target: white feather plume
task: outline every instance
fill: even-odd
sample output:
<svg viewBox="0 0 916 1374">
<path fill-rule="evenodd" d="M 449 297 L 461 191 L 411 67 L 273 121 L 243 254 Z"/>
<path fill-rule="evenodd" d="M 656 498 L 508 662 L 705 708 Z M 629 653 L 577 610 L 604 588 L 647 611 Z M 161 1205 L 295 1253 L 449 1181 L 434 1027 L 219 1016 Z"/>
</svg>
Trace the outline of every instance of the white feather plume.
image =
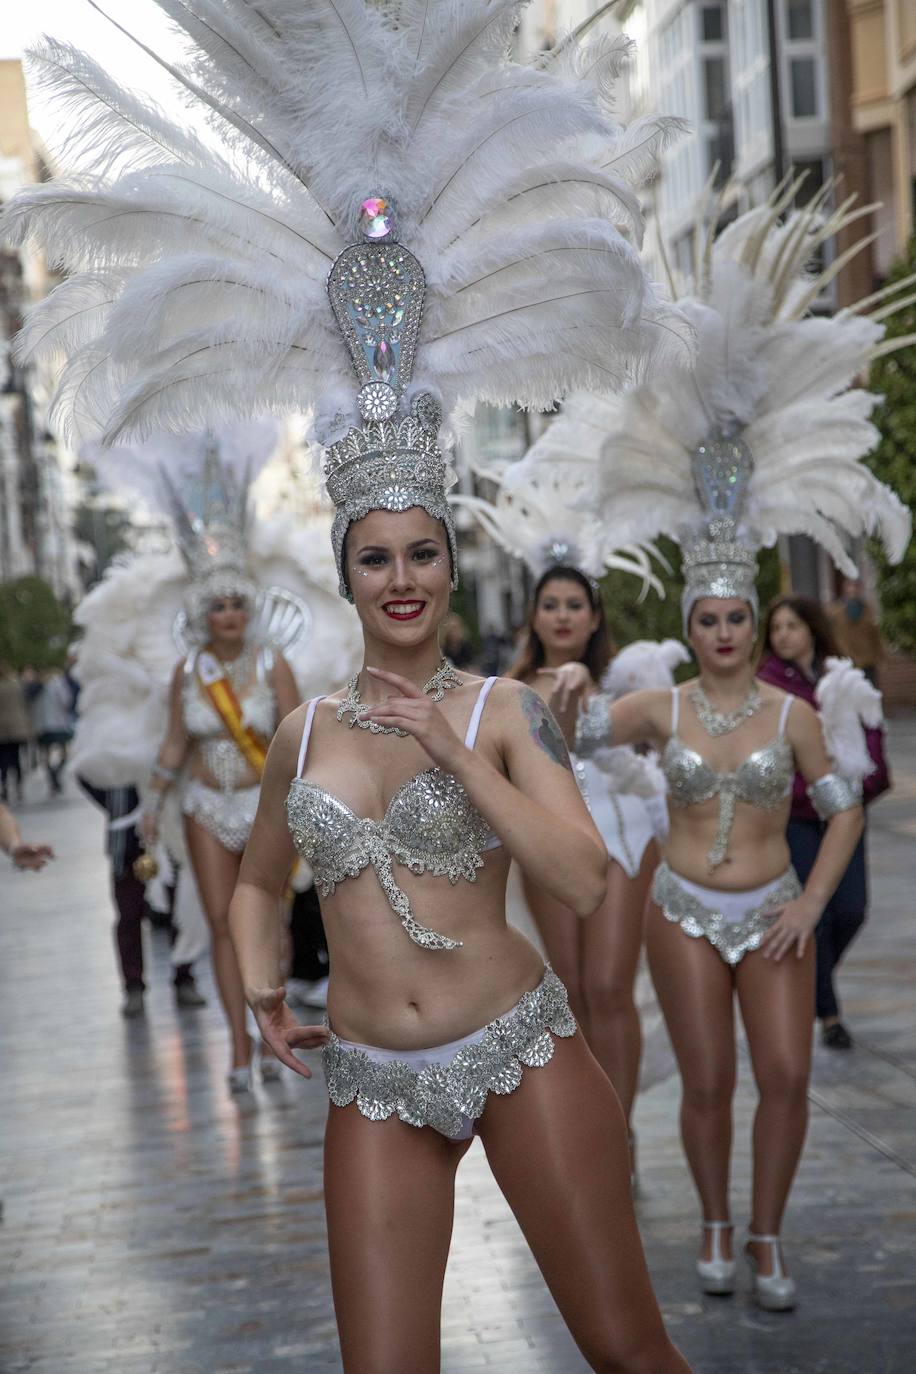
<svg viewBox="0 0 916 1374">
<path fill-rule="evenodd" d="M 680 641 L 670 638 L 662 641 L 636 640 L 619 650 L 610 663 L 601 683 L 601 690 L 616 700 L 632 691 L 647 689 L 665 689 L 674 685 L 674 669 L 690 660 L 689 652 Z"/>
<path fill-rule="evenodd" d="M 850 200 L 831 215 L 821 211 L 822 195 L 810 208 L 781 218 L 798 186 L 795 182 L 768 205 L 746 213 L 714 238 L 715 214 L 702 207 L 695 232 L 695 277 L 679 306 L 696 330 L 697 352 L 693 368 L 671 372 L 621 396 L 575 393 L 526 457 L 525 463 L 554 472 L 569 501 L 598 519 L 607 545 L 642 544 L 662 534 L 678 540 L 704 522 L 690 459 L 701 440 L 724 431 L 739 433 L 751 451 L 754 467 L 740 519 L 745 543 L 771 546 L 780 534 L 807 534 L 821 544 L 846 574 L 856 570 L 848 548 L 853 540 L 871 533 L 881 538 L 892 562 L 901 559 L 911 533 L 911 514 L 891 490 L 876 479 L 862 461 L 880 437 L 869 417 L 878 397 L 853 385 L 882 346 L 885 318 L 907 300 L 878 294 L 872 319 L 862 304 L 828 318 L 808 314 L 822 287 L 835 275 L 836 260 L 817 275 L 806 270 L 814 252 L 830 237 L 862 216 Z"/>
<path fill-rule="evenodd" d="M 78 645 L 75 671 L 82 687 L 72 756 L 75 770 L 100 786 L 145 785 L 167 727 L 169 682 L 179 657 L 172 631 L 188 586 L 188 569 L 176 547 L 164 554 L 143 554 L 111 567 L 78 606 L 74 617 L 83 632 Z M 356 613 L 340 599 L 330 537 L 330 513 L 318 509 L 306 520 L 280 516 L 252 522 L 248 535 L 248 568 L 259 586 L 282 588 L 305 600 L 311 615 L 311 631 L 286 652 L 303 699 L 332 690 L 350 675 L 359 662 L 362 640 Z M 165 459 L 173 473 L 191 481 L 202 460 L 200 436 L 178 440 L 173 436 L 161 436 L 136 451 L 93 455 L 118 489 L 130 484 L 153 509 L 162 491 L 155 482 L 156 466 Z M 220 436 L 220 455 L 247 467 L 255 441 L 269 453 L 274 446 L 275 425 L 263 422 Z"/>
<path fill-rule="evenodd" d="M 526 66 L 506 56 L 521 0 L 154 0 L 187 41 L 187 61 L 174 65 L 142 45 L 112 7 L 88 1 L 167 72 L 191 110 L 207 116 L 210 135 L 205 144 L 175 118 L 120 86 L 87 55 L 51 39 L 31 55 L 38 78 L 79 127 L 65 155 L 71 177 L 19 193 L 4 213 L 4 233 L 14 245 L 31 240 L 71 277 L 36 308 L 20 338 L 20 358 L 61 353 L 67 360 L 54 416 L 78 440 L 101 433 L 107 443 L 162 431 L 193 430 L 266 411 L 281 414 L 313 404 L 325 427 L 346 391 L 353 420 L 355 391 L 348 357 L 325 299 L 325 278 L 339 252 L 356 238 L 357 205 L 369 194 L 386 194 L 396 205 L 399 236 L 428 274 L 427 304 L 413 380 L 442 395 L 446 409 L 477 398 L 547 407 L 568 387 L 620 385 L 690 356 L 690 328 L 650 284 L 637 256 L 643 223 L 633 188 L 656 167 L 659 150 L 679 132 L 679 122 L 651 116 L 622 131 L 608 107 L 628 45 L 602 39 L 564 44 L 555 61 Z"/>
<path fill-rule="evenodd" d="M 825 670 L 814 689 L 827 752 L 841 775 L 859 784 L 877 767 L 868 750 L 864 727 L 875 728 L 883 723 L 882 694 L 870 683 L 861 669 L 855 667 L 850 659 L 829 657 L 825 661 Z"/>
</svg>

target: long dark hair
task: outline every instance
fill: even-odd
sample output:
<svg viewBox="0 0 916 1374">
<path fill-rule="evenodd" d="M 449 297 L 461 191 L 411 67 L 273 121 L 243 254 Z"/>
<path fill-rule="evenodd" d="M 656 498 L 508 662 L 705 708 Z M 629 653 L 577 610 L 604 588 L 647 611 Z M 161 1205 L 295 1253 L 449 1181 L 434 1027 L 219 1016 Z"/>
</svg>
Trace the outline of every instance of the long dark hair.
<svg viewBox="0 0 916 1374">
<path fill-rule="evenodd" d="M 508 671 L 507 676 L 519 680 L 526 680 L 547 663 L 543 645 L 534 628 L 534 619 L 542 592 L 548 583 L 555 580 L 572 581 L 584 591 L 591 610 L 598 613 L 598 624 L 589 639 L 581 659 L 594 681 L 600 681 L 615 652 L 599 591 L 594 583 L 578 568 L 567 564 L 549 567 L 538 579 L 532 596 L 525 636 L 516 658 Z"/>
<path fill-rule="evenodd" d="M 806 624 L 812 636 L 814 649 L 814 670 L 819 676 L 825 659 L 829 656 L 840 656 L 840 651 L 832 626 L 821 604 L 813 598 L 789 594 L 779 596 L 771 602 L 767 610 L 761 637 L 761 657 L 771 656 L 779 658 L 771 641 L 771 630 L 773 618 L 780 609 L 787 608 Z"/>
</svg>

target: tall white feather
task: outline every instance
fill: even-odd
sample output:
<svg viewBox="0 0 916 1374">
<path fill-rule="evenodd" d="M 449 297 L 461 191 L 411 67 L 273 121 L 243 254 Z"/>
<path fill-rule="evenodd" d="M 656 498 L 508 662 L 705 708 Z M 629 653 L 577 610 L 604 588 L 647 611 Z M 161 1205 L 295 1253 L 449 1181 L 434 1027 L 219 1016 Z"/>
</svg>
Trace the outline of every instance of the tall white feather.
<svg viewBox="0 0 916 1374">
<path fill-rule="evenodd" d="M 55 417 L 78 439 L 101 432 L 106 441 L 219 424 L 230 418 L 314 406 L 321 439 L 355 420 L 350 364 L 324 296 L 326 274 L 339 252 L 355 238 L 357 206 L 368 195 L 383 193 L 397 205 L 399 237 L 426 269 L 429 292 L 413 382 L 442 396 L 447 408 L 479 397 L 545 407 L 569 386 L 618 386 L 690 355 L 689 330 L 678 313 L 658 297 L 638 259 L 643 224 L 633 188 L 655 168 L 658 152 L 680 127 L 677 121 L 650 117 L 623 131 L 608 108 L 626 45 L 602 40 L 566 44 L 555 62 L 529 67 L 506 56 L 520 0 L 384 0 L 153 0 L 187 39 L 188 60 L 176 65 L 143 47 L 111 7 L 89 0 L 167 72 L 191 110 L 206 117 L 212 135 L 205 145 L 173 117 L 119 86 L 86 55 L 49 40 L 31 56 L 42 82 L 81 126 L 65 155 L 73 170 L 68 179 L 24 191 L 6 208 L 3 231 L 14 244 L 30 239 L 71 276 L 31 317 L 19 343 L 23 359 L 51 350 L 67 357 Z"/>
<path fill-rule="evenodd" d="M 911 534 L 911 514 L 893 492 L 874 477 L 862 460 L 880 437 L 869 417 L 878 397 L 854 385 L 882 345 L 886 316 L 906 303 L 906 281 L 895 299 L 877 296 L 872 319 L 863 305 L 829 318 L 808 313 L 834 267 L 815 275 L 806 270 L 815 249 L 862 214 L 850 201 L 830 216 L 815 207 L 782 218 L 792 187 L 780 191 L 769 205 L 747 212 L 714 239 L 708 225 L 717 217 L 702 207 L 695 228 L 697 276 L 679 305 L 697 333 L 696 361 L 691 369 L 672 372 L 622 396 L 575 393 L 528 454 L 524 463 L 552 473 L 556 491 L 565 489 L 567 502 L 598 518 L 607 547 L 650 541 L 662 534 L 677 539 L 701 524 L 704 516 L 690 462 L 699 442 L 721 431 L 740 432 L 755 461 L 741 517 L 745 543 L 770 546 L 780 534 L 806 534 L 821 543 L 842 570 L 852 575 L 851 541 L 863 535 L 878 535 L 893 562 L 901 558 Z"/>
</svg>

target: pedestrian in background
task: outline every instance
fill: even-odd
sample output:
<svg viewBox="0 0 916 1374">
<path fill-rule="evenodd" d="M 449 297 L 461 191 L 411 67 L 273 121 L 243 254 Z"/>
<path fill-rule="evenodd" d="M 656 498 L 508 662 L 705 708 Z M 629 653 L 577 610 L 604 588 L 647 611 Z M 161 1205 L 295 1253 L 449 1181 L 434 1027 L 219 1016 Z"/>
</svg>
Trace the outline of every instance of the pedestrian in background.
<svg viewBox="0 0 916 1374">
<path fill-rule="evenodd" d="M 10 798 L 10 777 L 15 780 L 17 800 L 21 801 L 23 796 L 22 761 L 22 746 L 29 737 L 30 727 L 25 695 L 18 676 L 9 664 L 0 661 L 0 798 L 6 803 Z"/>
<path fill-rule="evenodd" d="M 843 656 L 850 658 L 855 666 L 861 669 L 872 684 L 877 686 L 877 674 L 886 652 L 880 629 L 873 610 L 866 600 L 863 585 L 860 579 L 845 577 L 842 582 L 840 598 L 829 609 L 829 618 L 839 650 Z"/>
<path fill-rule="evenodd" d="M 779 597 L 770 607 L 764 624 L 762 660 L 757 677 L 807 701 L 816 710 L 815 688 L 824 672 L 825 660 L 840 653 L 829 619 L 820 604 L 809 598 L 791 595 Z M 839 962 L 866 920 L 868 901 L 867 856 L 867 823 L 846 871 L 824 911 L 816 929 L 817 976 L 816 987 L 816 1014 L 821 1023 L 824 1044 L 833 1049 L 850 1049 L 853 1041 L 841 1019 L 834 978 Z M 804 780 L 796 773 L 787 837 L 794 867 L 803 884 L 814 866 L 825 827 L 807 797 Z M 876 767 L 863 782 L 863 801 L 867 805 L 891 786 L 885 755 L 882 728 L 865 728 L 867 749 Z"/>
<path fill-rule="evenodd" d="M 29 700 L 29 709 L 33 731 L 47 775 L 51 794 L 56 795 L 62 791 L 61 774 L 66 764 L 69 744 L 72 739 L 74 725 L 72 692 L 64 674 L 58 670 L 46 670 L 40 674 L 34 691 Z"/>
</svg>

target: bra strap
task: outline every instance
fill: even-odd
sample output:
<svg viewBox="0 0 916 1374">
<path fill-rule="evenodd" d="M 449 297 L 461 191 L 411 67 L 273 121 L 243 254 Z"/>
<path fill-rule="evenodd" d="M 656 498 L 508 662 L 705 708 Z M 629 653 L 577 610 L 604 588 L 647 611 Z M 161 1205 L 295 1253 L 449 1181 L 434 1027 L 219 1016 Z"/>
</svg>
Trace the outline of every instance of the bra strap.
<svg viewBox="0 0 916 1374">
<path fill-rule="evenodd" d="M 782 705 L 778 729 L 778 737 L 783 737 L 788 714 L 794 700 L 794 696 L 787 694 Z"/>
<path fill-rule="evenodd" d="M 491 676 L 484 681 L 478 694 L 468 726 L 465 738 L 465 744 L 470 750 L 475 747 L 480 722 L 485 703 L 490 691 L 497 680 L 497 676 Z"/>
<path fill-rule="evenodd" d="M 671 735 L 675 736 L 677 732 L 679 717 L 680 696 L 677 686 L 671 687 L 672 696 L 671 719 Z"/>
<path fill-rule="evenodd" d="M 296 777 L 301 778 L 303 770 L 309 741 L 314 717 L 315 711 L 323 696 L 318 696 L 311 699 L 308 704 L 297 763 Z"/>
</svg>

